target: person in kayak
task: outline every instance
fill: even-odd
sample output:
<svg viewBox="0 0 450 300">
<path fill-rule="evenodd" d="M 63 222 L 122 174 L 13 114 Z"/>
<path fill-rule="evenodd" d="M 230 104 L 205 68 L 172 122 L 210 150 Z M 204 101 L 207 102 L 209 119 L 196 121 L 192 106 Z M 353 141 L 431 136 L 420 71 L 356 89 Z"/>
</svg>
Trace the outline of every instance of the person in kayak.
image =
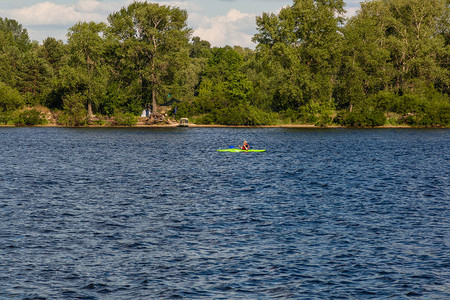
<svg viewBox="0 0 450 300">
<path fill-rule="evenodd" d="M 244 141 L 243 146 L 240 146 L 239 144 L 239 148 L 243 150 L 247 150 L 247 152 L 250 148 L 250 147 L 247 141 Z"/>
</svg>

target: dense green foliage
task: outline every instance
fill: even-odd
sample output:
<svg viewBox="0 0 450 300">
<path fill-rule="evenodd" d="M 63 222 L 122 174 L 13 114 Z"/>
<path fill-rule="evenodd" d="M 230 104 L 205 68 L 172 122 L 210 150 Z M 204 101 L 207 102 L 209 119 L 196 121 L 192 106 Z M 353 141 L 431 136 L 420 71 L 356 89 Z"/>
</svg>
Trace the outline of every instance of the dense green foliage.
<svg viewBox="0 0 450 300">
<path fill-rule="evenodd" d="M 47 121 L 41 112 L 35 109 L 30 109 L 32 110 L 26 110 L 19 114 L 18 117 L 15 122 L 16 125 L 23 125 L 27 126 L 36 125 L 43 125 L 47 124 Z"/>
<path fill-rule="evenodd" d="M 284 7 L 278 14 L 264 13 L 256 19 L 257 34 L 252 38 L 257 45 L 255 50 L 234 47 L 212 48 L 209 42 L 191 36 L 191 31 L 187 26 L 187 12 L 179 8 L 145 2 L 135 2 L 108 16 L 108 23 L 80 22 L 69 28 L 67 44 L 49 37 L 40 44 L 30 41 L 27 31 L 17 21 L 0 18 L 0 124 L 43 125 L 46 119 L 40 112 L 26 107 L 44 106 L 57 113 L 57 122 L 68 127 L 100 123 L 98 117 L 114 117 L 116 125 L 131 126 L 137 123 L 137 117 L 144 108 L 152 107 L 154 111 L 167 102 L 174 102 L 171 113 L 175 118 L 188 117 L 197 123 L 235 125 L 261 125 L 286 123 L 353 126 L 407 125 L 418 126 L 450 126 L 450 31 L 450 9 L 448 0 L 372 0 L 361 3 L 361 10 L 352 18 L 344 19 L 344 0 L 294 0 L 291 6 Z"/>
<path fill-rule="evenodd" d="M 24 105 L 24 101 L 20 93 L 15 89 L 1 82 L 0 83 L 0 112 L 3 111 L 8 111 L 17 109 Z"/>
<path fill-rule="evenodd" d="M 137 122 L 137 117 L 130 113 L 124 113 L 126 114 L 120 113 L 118 115 L 117 113 L 115 120 L 116 124 L 114 125 L 123 126 L 132 126 L 136 124 Z"/>
</svg>

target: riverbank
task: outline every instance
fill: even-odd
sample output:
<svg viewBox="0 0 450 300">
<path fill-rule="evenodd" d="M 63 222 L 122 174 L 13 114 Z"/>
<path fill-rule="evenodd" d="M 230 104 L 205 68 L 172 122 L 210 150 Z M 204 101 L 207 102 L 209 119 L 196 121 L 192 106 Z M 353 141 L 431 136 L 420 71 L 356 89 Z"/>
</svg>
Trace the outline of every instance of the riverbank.
<svg viewBox="0 0 450 300">
<path fill-rule="evenodd" d="M 334 128 L 379 128 L 390 129 L 425 128 L 448 129 L 448 127 L 422 127 L 403 125 L 389 125 L 370 127 L 352 127 L 336 125 L 324 126 L 317 126 L 310 124 L 289 124 L 267 125 L 254 126 L 238 125 L 231 125 L 209 124 L 189 124 L 189 128 L 288 128 L 286 129 L 305 128 L 327 129 Z M 14 125 L 8 125 L 0 124 L 0 128 L 27 127 L 54 128 L 178 128 L 180 123 L 174 123 L 172 124 L 163 124 L 143 125 L 139 124 L 130 126 L 110 125 L 101 125 L 93 124 L 89 125 L 73 126 L 69 126 L 56 124 L 34 125 L 30 126 Z"/>
<path fill-rule="evenodd" d="M 160 120 L 147 117 L 137 117 L 130 115 L 122 115 L 110 117 L 102 116 L 94 116 L 88 121 L 81 122 L 77 125 L 73 125 L 62 117 L 60 112 L 53 112 L 44 107 L 39 106 L 37 107 L 28 107 L 21 112 L 33 112 L 38 116 L 30 122 L 25 121 L 16 116 L 7 122 L 0 124 L 0 127 L 39 127 L 92 128 L 172 128 L 179 127 L 180 123 L 164 114 L 160 114 Z M 263 125 L 232 125 L 210 124 L 200 124 L 190 123 L 188 127 L 193 128 L 449 128 L 447 127 L 414 126 L 402 124 L 400 125 L 366 126 L 346 126 L 335 124 L 322 126 L 318 126 L 314 124 L 285 124 Z"/>
<path fill-rule="evenodd" d="M 177 120 L 173 119 L 164 112 L 150 117 L 137 117 L 131 114 L 119 114 L 110 117 L 106 116 L 91 116 L 91 118 L 78 118 L 59 111 L 52 111 L 45 107 L 41 106 L 35 106 L 33 107 L 27 107 L 18 111 L 7 114 L 0 115 L 0 127 L 20 127 L 24 126 L 39 127 L 65 127 L 69 128 L 73 127 L 84 128 L 121 128 L 125 127 L 146 128 L 171 128 L 181 126 Z M 210 124 L 200 124 L 190 123 L 188 127 L 195 128 L 224 128 L 228 127 L 233 128 L 450 128 L 443 126 L 423 126 L 409 125 L 402 122 L 398 126 L 391 117 L 386 124 L 381 126 L 352 126 L 348 124 L 344 125 L 335 124 L 329 125 L 302 124 L 292 123 L 281 123 L 270 125 L 232 125 Z"/>
</svg>

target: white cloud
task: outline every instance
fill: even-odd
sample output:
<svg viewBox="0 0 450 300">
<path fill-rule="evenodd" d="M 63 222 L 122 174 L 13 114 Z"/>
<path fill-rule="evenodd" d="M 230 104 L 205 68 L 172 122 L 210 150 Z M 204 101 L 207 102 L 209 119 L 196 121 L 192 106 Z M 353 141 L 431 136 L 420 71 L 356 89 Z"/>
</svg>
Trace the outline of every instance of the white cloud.
<svg viewBox="0 0 450 300">
<path fill-rule="evenodd" d="M 250 40 L 256 32 L 255 18 L 265 6 L 261 3 L 261 7 L 253 5 L 257 2 L 241 1 L 193 0 L 147 0 L 147 1 L 186 9 L 189 14 L 188 22 L 190 27 L 194 29 L 194 35 L 198 36 L 205 40 L 210 41 L 213 46 L 237 45 L 248 47 L 256 46 Z M 48 36 L 63 37 L 63 31 L 80 21 L 86 21 L 105 22 L 108 15 L 130 4 L 136 0 L 75 0 L 65 1 L 66 5 L 60 0 L 44 0 L 36 4 L 14 9 L 6 9 L 0 10 L 0 15 L 16 20 L 27 28 L 32 39 L 41 40 Z M 346 0 L 347 17 L 353 16 L 359 8 L 359 0 Z M 280 11 L 282 7 L 276 6 L 275 14 Z M 285 4 L 288 0 L 272 1 Z M 272 0 L 266 2 L 271 4 Z M 27 1 L 20 1 L 21 4 Z M 253 12 L 248 13 L 242 11 Z"/>
<path fill-rule="evenodd" d="M 362 0 L 346 0 L 345 3 L 345 8 L 346 12 L 345 16 L 348 18 L 355 16 L 357 12 L 360 8 L 360 2 L 362 2 Z"/>
<path fill-rule="evenodd" d="M 211 17 L 211 18 L 194 14 L 191 15 L 194 22 L 199 24 L 194 31 L 194 35 L 198 36 L 204 40 L 209 41 L 213 46 L 238 45 L 246 47 L 255 47 L 251 40 L 255 26 L 255 14 L 243 13 L 236 9 L 231 9 L 226 15 L 222 16 Z"/>
<path fill-rule="evenodd" d="M 99 6 L 101 3 L 95 0 L 79 0 L 74 6 L 76 10 L 80 11 L 81 12 L 92 12 L 96 10 Z"/>
<path fill-rule="evenodd" d="M 106 18 L 101 14 L 94 11 L 99 2 L 94 0 L 81 0 L 73 5 L 67 5 L 57 4 L 50 2 L 42 2 L 31 6 L 18 9 L 13 9 L 6 12 L 8 16 L 19 21 L 26 26 L 29 25 L 72 25 L 80 21 L 102 21 Z"/>
<path fill-rule="evenodd" d="M 159 4 L 164 5 L 181 8 L 182 9 L 184 9 L 190 12 L 195 11 L 200 11 L 204 10 L 201 6 L 196 3 L 192 1 L 165 1 L 161 2 L 158 2 Z M 141 0 L 144 1 L 146 0 Z"/>
<path fill-rule="evenodd" d="M 349 7 L 351 8 L 346 8 L 346 10 L 345 17 L 349 18 L 355 16 L 357 12 L 360 8 L 358 7 Z"/>
<path fill-rule="evenodd" d="M 358 7 L 360 6 L 360 2 L 364 2 L 364 0 L 346 0 L 344 1 L 347 7 L 348 6 L 353 6 Z"/>
</svg>

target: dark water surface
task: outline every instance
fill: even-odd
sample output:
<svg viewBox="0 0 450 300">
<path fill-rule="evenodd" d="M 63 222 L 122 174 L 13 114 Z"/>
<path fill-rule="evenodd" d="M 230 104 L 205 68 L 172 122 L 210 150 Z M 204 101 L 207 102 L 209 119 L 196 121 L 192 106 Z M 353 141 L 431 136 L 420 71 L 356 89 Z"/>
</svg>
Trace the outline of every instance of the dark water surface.
<svg viewBox="0 0 450 300">
<path fill-rule="evenodd" d="M 226 299 L 309 298 L 378 299 L 393 298 L 450 299 L 450 212 L 449 208 L 450 130 L 378 129 L 366 130 L 336 129 L 147 129 L 0 128 L 0 299 L 87 299 L 222 298 Z M 253 148 L 266 148 L 266 153 L 219 153 L 214 150 L 240 144 L 245 138 Z"/>
</svg>

